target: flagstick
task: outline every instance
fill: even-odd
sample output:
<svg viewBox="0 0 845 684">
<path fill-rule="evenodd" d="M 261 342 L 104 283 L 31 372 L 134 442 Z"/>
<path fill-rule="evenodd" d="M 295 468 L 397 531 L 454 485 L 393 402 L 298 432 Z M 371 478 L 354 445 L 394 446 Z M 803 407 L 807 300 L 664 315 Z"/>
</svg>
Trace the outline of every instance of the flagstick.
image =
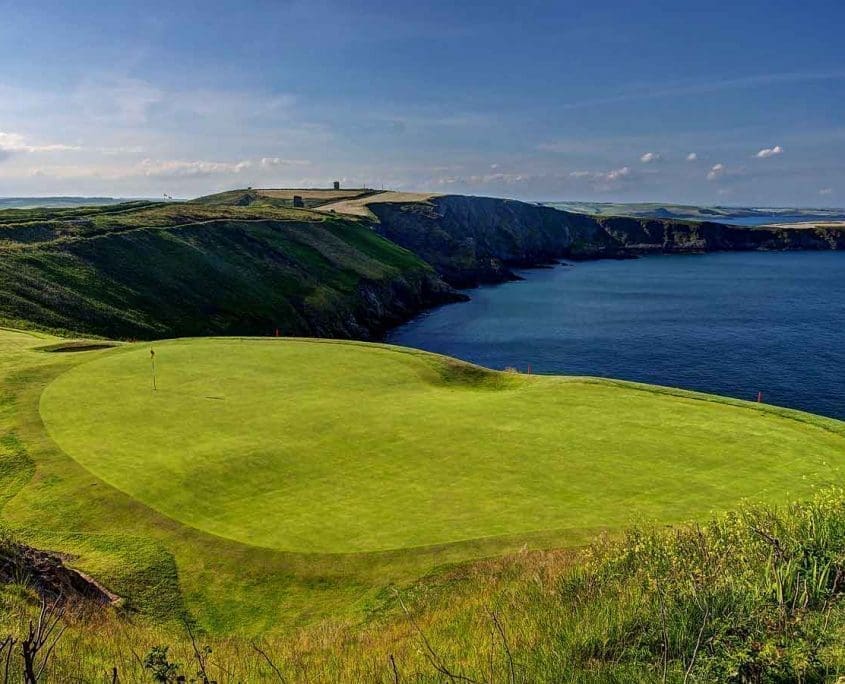
<svg viewBox="0 0 845 684">
<path fill-rule="evenodd" d="M 152 371 L 152 378 L 153 390 L 157 392 L 156 377 L 155 352 L 151 347 L 150 352 Z"/>
</svg>

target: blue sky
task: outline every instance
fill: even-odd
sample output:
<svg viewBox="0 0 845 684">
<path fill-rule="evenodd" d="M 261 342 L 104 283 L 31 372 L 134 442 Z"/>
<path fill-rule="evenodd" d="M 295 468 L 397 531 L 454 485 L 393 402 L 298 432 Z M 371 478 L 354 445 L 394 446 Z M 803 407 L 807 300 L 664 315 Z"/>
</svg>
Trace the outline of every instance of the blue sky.
<svg viewBox="0 0 845 684">
<path fill-rule="evenodd" d="M 11 2 L 0 0 L 0 196 L 60 194 L 139 196 L 193 196 L 228 188 L 326 185 L 336 177 L 346 184 L 505 196 L 536 200 L 666 201 L 724 204 L 844 206 L 845 196 L 845 2 L 802 1 L 498 2 L 263 2 Z"/>
</svg>

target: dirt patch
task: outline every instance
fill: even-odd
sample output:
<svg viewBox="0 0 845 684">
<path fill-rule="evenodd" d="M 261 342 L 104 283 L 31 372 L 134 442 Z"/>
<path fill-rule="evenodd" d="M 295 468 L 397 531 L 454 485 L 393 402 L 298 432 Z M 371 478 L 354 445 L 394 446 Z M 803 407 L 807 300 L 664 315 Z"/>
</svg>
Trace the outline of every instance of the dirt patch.
<svg viewBox="0 0 845 684">
<path fill-rule="evenodd" d="M 364 217 L 374 219 L 375 215 L 369 210 L 368 205 L 375 203 L 424 203 L 437 196 L 437 193 L 418 193 L 406 192 L 387 191 L 373 194 L 363 198 L 339 201 L 317 207 L 317 211 Z"/>
<path fill-rule="evenodd" d="M 118 346 L 118 343 L 104 341 L 100 342 L 94 341 L 73 341 L 69 342 L 63 342 L 55 344 L 37 347 L 38 351 L 53 353 L 61 353 L 80 352 L 105 349 Z"/>
<path fill-rule="evenodd" d="M 114 605 L 120 602 L 120 597 L 108 590 L 92 578 L 81 572 L 65 565 L 64 558 L 59 554 L 41 550 L 14 542 L 8 542 L 0 548 L 0 581 L 22 583 L 32 586 L 42 598 L 51 602 L 92 602 L 103 605 Z"/>
</svg>

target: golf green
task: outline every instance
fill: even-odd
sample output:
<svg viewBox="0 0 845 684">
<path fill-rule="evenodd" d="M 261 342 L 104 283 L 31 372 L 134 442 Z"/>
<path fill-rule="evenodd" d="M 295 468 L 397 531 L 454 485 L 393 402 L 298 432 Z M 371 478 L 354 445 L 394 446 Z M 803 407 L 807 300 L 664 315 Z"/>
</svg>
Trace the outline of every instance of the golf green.
<svg viewBox="0 0 845 684">
<path fill-rule="evenodd" d="M 286 551 L 342 553 L 387 550 L 549 530 L 615 528 L 636 519 L 670 522 L 700 517 L 746 498 L 780 502 L 798 498 L 820 485 L 842 482 L 845 440 L 833 421 L 706 396 L 619 382 L 492 372 L 432 354 L 389 346 L 316 340 L 205 338 L 154 343 L 158 390 L 152 388 L 150 345 L 135 344 L 104 352 L 60 375 L 42 394 L 40 412 L 50 435 L 61 449 L 99 478 L 182 524 L 244 543 Z"/>
</svg>

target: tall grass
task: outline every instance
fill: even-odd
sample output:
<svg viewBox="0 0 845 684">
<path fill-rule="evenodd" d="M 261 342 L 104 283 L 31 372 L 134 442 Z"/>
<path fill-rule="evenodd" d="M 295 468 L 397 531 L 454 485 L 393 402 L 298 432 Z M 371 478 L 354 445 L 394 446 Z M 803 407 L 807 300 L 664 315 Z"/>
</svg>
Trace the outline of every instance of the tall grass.
<svg viewBox="0 0 845 684">
<path fill-rule="evenodd" d="M 262 639 L 208 637 L 193 629 L 175 630 L 149 625 L 125 615 L 104 613 L 68 617 L 68 629 L 50 659 L 50 681 L 111 681 L 115 667 L 121 681 L 152 681 L 153 671 L 145 659 L 155 646 L 167 646 L 166 662 L 190 681 L 245 682 L 259 681 L 318 682 L 434 682 L 653 681 L 812 682 L 831 681 L 845 669 L 845 613 L 840 599 L 845 583 L 845 498 L 840 490 L 828 490 L 809 501 L 778 509 L 753 505 L 702 524 L 670 528 L 636 527 L 617 537 L 601 538 L 583 552 L 525 552 L 514 556 L 446 568 L 407 587 L 385 587 L 380 600 L 368 608 L 359 621 L 325 622 L 293 634 Z M 2 595 L 4 630 L 20 637 L 34 608 L 24 590 L 8 587 Z"/>
</svg>

